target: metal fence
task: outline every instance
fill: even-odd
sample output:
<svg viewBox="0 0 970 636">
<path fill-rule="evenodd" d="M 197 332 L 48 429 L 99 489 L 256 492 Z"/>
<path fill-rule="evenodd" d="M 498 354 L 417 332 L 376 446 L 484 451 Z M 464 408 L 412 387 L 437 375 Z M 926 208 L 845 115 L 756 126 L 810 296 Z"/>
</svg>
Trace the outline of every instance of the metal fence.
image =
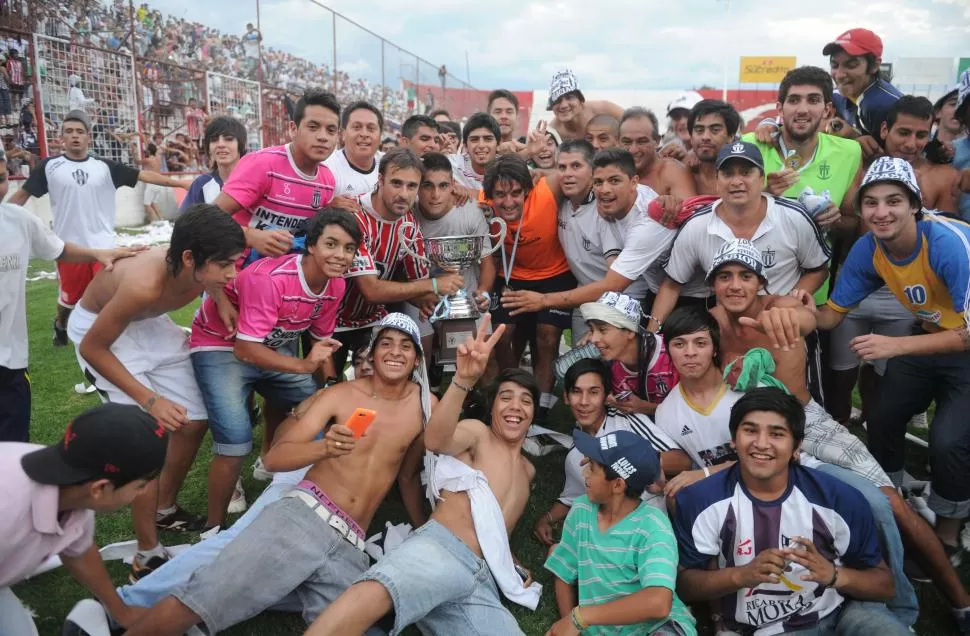
<svg viewBox="0 0 970 636">
<path fill-rule="evenodd" d="M 161 0 L 137 4 L 132 0 L 9 0 L 0 3 L 0 39 L 23 39 L 23 98 L 34 118 L 32 124 L 40 156 L 59 153 L 59 123 L 73 104 L 86 109 L 92 118 L 96 153 L 129 163 L 150 138 L 195 140 L 198 134 L 198 107 L 205 117 L 227 114 L 241 119 L 249 132 L 252 148 L 287 142 L 288 110 L 304 90 L 311 87 L 331 89 L 343 105 L 362 98 L 382 109 L 390 131 L 396 129 L 410 115 L 444 108 L 457 121 L 484 107 L 482 94 L 445 67 L 428 62 L 314 0 L 212 0 L 206 4 L 183 0 Z M 30 132 L 17 114 L 18 100 L 7 120 L 0 115 L 0 128 L 11 128 L 14 135 Z M 376 11 L 360 20 L 378 22 L 382 16 Z"/>
</svg>

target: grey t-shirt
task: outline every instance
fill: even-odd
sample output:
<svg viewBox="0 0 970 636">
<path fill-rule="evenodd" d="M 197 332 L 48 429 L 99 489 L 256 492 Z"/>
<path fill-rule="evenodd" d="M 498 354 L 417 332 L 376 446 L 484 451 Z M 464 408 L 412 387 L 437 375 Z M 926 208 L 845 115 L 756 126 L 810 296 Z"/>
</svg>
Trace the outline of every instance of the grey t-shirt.
<svg viewBox="0 0 970 636">
<path fill-rule="evenodd" d="M 424 218 L 418 210 L 415 215 L 418 220 L 423 236 L 429 238 L 452 236 L 483 235 L 488 236 L 489 228 L 483 213 L 479 208 L 476 202 L 470 201 L 462 206 L 457 206 L 440 219 L 433 220 Z M 477 264 L 462 271 L 465 282 L 465 290 L 471 294 L 477 290 L 480 268 Z M 486 239 L 483 243 L 483 252 L 491 249 L 491 243 Z M 440 274 L 440 271 L 432 271 L 432 275 Z"/>
</svg>

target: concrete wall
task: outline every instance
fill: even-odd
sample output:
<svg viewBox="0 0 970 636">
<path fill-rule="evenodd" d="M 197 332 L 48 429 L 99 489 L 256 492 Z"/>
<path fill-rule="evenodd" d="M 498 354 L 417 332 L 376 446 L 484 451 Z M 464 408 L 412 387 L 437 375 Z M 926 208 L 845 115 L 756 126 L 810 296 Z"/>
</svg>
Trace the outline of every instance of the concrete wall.
<svg viewBox="0 0 970 636">
<path fill-rule="evenodd" d="M 136 188 L 122 187 L 116 191 L 116 226 L 123 227 L 139 226 L 146 224 L 146 215 L 143 202 L 145 184 L 139 183 Z M 39 216 L 47 223 L 51 223 L 51 212 L 49 196 L 45 195 L 39 199 L 33 198 L 29 199 L 25 207 Z M 173 189 L 167 187 L 157 204 L 165 218 L 174 219 L 177 212 L 178 206 Z M 25 181 L 19 179 L 10 181 L 8 198 L 22 187 Z M 189 175 L 183 176 L 171 175 L 190 184 L 196 175 Z"/>
</svg>

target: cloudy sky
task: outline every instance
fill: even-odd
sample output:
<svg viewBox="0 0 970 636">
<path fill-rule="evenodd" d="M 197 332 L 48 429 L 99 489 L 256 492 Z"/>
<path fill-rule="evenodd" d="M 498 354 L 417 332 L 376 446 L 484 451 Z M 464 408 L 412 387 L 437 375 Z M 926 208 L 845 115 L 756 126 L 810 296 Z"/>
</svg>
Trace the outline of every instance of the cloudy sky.
<svg viewBox="0 0 970 636">
<path fill-rule="evenodd" d="M 876 31 L 884 39 L 886 62 L 901 57 L 970 57 L 970 0 L 813 0 L 798 3 L 784 0 L 730 0 L 729 10 L 723 0 L 681 0 L 677 2 L 644 2 L 636 0 L 492 0 L 475 4 L 464 0 L 329 0 L 328 6 L 436 65 L 444 63 L 455 76 L 465 79 L 467 51 L 472 85 L 480 88 L 543 89 L 556 68 L 572 67 L 583 86 L 591 88 L 686 88 L 722 84 L 725 60 L 729 60 L 729 86 L 737 86 L 738 56 L 796 55 L 800 64 L 827 65 L 820 48 L 847 28 L 862 26 Z M 297 53 L 319 63 L 333 64 L 333 27 L 329 12 L 307 0 L 262 0 L 259 13 L 265 45 Z M 413 59 L 390 44 L 384 47 L 383 66 L 380 40 L 337 20 L 337 66 L 355 75 L 391 83 L 399 77 L 436 83 L 436 68 L 425 66 L 416 71 Z M 246 22 L 257 20 L 253 0 L 214 0 L 205 4 L 186 0 L 156 0 L 151 6 L 228 31 L 243 31 Z"/>
</svg>

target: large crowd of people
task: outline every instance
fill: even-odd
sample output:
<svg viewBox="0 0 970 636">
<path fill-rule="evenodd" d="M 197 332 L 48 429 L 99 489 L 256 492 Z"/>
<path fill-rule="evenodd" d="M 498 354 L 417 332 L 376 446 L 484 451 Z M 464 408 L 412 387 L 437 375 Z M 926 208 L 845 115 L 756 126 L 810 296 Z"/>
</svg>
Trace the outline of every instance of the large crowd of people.
<svg viewBox="0 0 970 636">
<path fill-rule="evenodd" d="M 516 96 L 500 88 L 462 125 L 444 111 L 407 117 L 397 139 L 387 139 L 380 106 L 309 87 L 292 107 L 288 143 L 248 152 L 247 129 L 236 117 L 213 117 L 197 133 L 208 171 L 191 183 L 168 245 L 143 250 L 114 248 L 114 192 L 123 186 L 186 187 L 149 165 L 136 169 L 89 154 L 93 124 L 82 109 L 69 112 L 61 125 L 62 156 L 42 160 L 0 211 L 3 341 L 0 351 L 0 493 L 16 504 L 0 512 L 0 636 L 30 634 L 31 618 L 11 589 L 54 553 L 97 600 L 114 628 L 129 634 L 180 634 L 197 625 L 214 634 L 270 609 L 301 613 L 313 635 L 396 634 L 414 624 L 425 634 L 523 634 L 507 603 L 530 609 L 553 602 L 559 618 L 545 627 L 547 636 L 587 634 L 910 634 L 922 610 L 912 581 L 930 581 L 952 611 L 951 631 L 970 635 L 970 596 L 956 569 L 966 557 L 970 493 L 970 432 L 964 424 L 970 380 L 970 71 L 938 102 L 901 93 L 879 74 L 883 42 L 871 31 L 853 28 L 823 46 L 831 69 L 803 66 L 789 71 L 778 88 L 778 114 L 740 137 L 740 115 L 729 103 L 705 98 L 666 116 L 686 120 L 664 144 L 655 112 L 585 99 L 576 74 L 564 69 L 551 78 L 548 121 L 518 139 Z M 52 345 L 73 347 L 79 368 L 105 404 L 77 416 L 56 445 L 31 445 L 25 276 L 29 258 L 56 259 L 60 283 Z M 515 556 L 510 541 L 542 476 L 526 455 L 548 453 L 540 432 L 573 426 L 572 443 L 562 458 L 563 492 L 531 529 L 554 589 L 551 598 Z M 127 585 L 115 588 L 93 544 L 95 515 L 130 504 L 136 548 Z M 907 427 L 933 404 L 928 446 L 927 520 L 903 494 Z M 395 483 L 413 532 L 381 556 L 366 547 L 374 517 Z M 208 430 L 213 440 L 204 515 L 182 508 L 178 494 Z M 457 237 L 477 238 L 484 252 L 459 272 L 437 257 Z M 245 459 L 258 451 L 253 476 L 272 483 L 251 501 L 240 480 Z M 161 542 L 161 532 L 199 533 L 201 541 L 175 556 Z M 52 200 L 53 232 L 20 205 L 45 194 Z M 187 334 L 167 316 L 205 293 Z M 449 313 L 461 298 L 480 311 L 464 333 Z M 863 409 L 853 422 L 851 394 L 858 383 Z M 455 364 L 443 375 L 441 359 L 451 349 Z M 866 442 L 850 431 L 852 423 L 866 425 Z M 265 426 L 259 451 L 252 429 Z"/>
</svg>

